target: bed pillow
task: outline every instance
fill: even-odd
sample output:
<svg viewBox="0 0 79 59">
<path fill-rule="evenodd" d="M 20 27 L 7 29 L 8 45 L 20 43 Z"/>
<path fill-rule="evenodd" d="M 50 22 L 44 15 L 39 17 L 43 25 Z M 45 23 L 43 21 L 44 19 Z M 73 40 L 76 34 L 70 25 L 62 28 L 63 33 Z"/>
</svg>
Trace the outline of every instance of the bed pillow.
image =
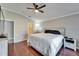
<svg viewBox="0 0 79 59">
<path fill-rule="evenodd" d="M 57 30 L 45 30 L 45 33 L 57 34 L 60 35 L 61 33 Z"/>
</svg>

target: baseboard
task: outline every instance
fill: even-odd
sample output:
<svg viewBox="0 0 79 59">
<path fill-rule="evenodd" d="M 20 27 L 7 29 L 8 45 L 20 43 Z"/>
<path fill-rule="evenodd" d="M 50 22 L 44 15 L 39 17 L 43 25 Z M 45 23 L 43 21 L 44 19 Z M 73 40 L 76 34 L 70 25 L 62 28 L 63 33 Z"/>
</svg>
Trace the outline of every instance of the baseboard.
<svg viewBox="0 0 79 59">
<path fill-rule="evenodd" d="M 14 41 L 14 43 L 16 43 L 21 42 L 26 40 L 27 39 L 22 39 L 20 40 Z"/>
<path fill-rule="evenodd" d="M 76 47 L 76 49 L 79 49 L 79 47 Z"/>
<path fill-rule="evenodd" d="M 14 39 L 12 39 L 7 42 L 9 43 L 14 43 Z"/>
</svg>

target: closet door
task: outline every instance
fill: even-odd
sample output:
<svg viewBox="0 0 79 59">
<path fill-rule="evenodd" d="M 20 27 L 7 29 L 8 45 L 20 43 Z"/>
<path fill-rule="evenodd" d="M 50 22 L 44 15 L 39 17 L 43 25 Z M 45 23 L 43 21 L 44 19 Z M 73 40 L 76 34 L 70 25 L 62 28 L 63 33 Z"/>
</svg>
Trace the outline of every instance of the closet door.
<svg viewBox="0 0 79 59">
<path fill-rule="evenodd" d="M 13 43 L 14 39 L 14 22 L 12 21 L 5 21 L 5 33 L 6 33 L 8 37 L 9 43 Z"/>
<path fill-rule="evenodd" d="M 33 29 L 32 25 L 33 25 L 30 21 L 28 24 L 28 35 L 29 37 L 32 33 Z"/>
</svg>

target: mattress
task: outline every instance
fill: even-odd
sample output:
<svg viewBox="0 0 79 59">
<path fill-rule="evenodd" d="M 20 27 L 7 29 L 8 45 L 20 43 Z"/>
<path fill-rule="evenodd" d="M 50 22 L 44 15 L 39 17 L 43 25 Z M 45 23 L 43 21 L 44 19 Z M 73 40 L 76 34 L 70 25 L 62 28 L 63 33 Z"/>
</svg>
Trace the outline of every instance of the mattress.
<svg viewBox="0 0 79 59">
<path fill-rule="evenodd" d="M 60 44 L 62 41 L 64 37 L 62 36 L 64 35 L 58 35 L 47 33 L 40 33 L 38 34 L 33 34 L 29 37 L 28 41 L 32 47 L 33 47 L 42 54 L 46 56 L 52 55 L 56 55 L 57 51 L 56 53 L 56 50 L 59 50 L 57 49 Z"/>
</svg>

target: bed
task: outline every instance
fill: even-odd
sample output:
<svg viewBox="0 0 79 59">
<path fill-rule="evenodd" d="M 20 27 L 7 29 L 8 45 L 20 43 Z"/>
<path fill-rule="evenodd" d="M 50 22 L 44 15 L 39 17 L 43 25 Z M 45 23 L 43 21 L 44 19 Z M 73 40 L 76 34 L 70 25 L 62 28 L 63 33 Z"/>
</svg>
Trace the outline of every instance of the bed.
<svg viewBox="0 0 79 59">
<path fill-rule="evenodd" d="M 45 32 L 43 33 L 32 34 L 29 38 L 28 41 L 30 45 L 31 46 L 43 55 L 46 56 L 55 56 L 57 54 L 61 47 L 62 47 L 63 43 L 64 36 L 62 35 L 61 34 L 59 31 L 55 30 L 45 30 Z"/>
</svg>

